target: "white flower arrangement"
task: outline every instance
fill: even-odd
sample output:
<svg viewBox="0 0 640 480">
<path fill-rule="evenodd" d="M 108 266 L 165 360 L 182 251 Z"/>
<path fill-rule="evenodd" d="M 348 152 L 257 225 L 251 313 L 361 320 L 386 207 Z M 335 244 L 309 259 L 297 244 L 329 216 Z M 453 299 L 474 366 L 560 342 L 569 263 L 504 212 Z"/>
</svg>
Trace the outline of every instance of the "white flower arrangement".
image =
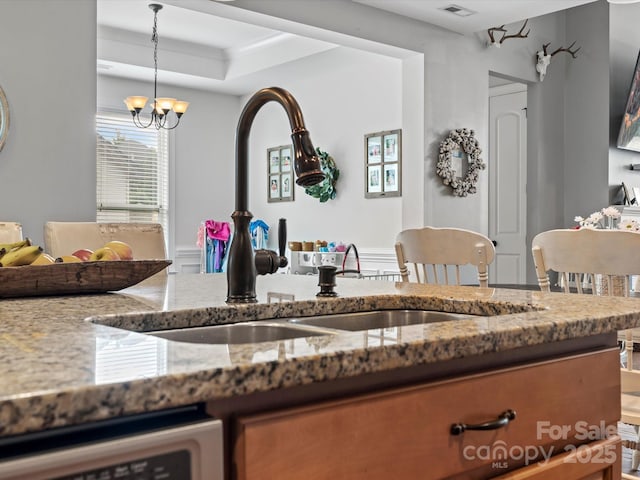
<svg viewBox="0 0 640 480">
<path fill-rule="evenodd" d="M 640 232 L 640 224 L 638 221 L 631 219 L 633 220 L 624 220 L 619 222 L 618 225 L 618 229 L 622 230 L 626 230 L 636 232 Z"/>
<path fill-rule="evenodd" d="M 620 211 L 612 206 L 592 213 L 586 219 L 581 216 L 576 216 L 573 220 L 579 224 L 578 228 L 605 229 L 611 229 L 616 228 L 616 220 L 620 219 L 621 215 Z M 625 220 L 617 222 L 617 228 L 619 229 L 633 231 L 640 231 L 640 224 L 635 220 Z"/>
<path fill-rule="evenodd" d="M 436 168 L 436 173 L 441 177 L 444 184 L 450 186 L 453 190 L 454 195 L 462 197 L 476 193 L 476 186 L 478 179 L 479 170 L 483 170 L 487 167 L 480 158 L 481 151 L 477 140 L 474 136 L 474 131 L 466 128 L 453 130 L 441 143 L 439 149 L 439 156 Z M 452 152 L 457 149 L 461 149 L 467 156 L 468 164 L 466 177 L 462 178 L 458 176 L 452 166 L 451 158 Z"/>
</svg>

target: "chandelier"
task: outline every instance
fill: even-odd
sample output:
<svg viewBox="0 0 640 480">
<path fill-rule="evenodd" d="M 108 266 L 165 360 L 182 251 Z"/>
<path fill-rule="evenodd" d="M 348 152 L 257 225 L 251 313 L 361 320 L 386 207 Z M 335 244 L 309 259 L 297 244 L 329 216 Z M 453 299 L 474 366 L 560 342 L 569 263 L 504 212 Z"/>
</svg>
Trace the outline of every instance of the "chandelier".
<svg viewBox="0 0 640 480">
<path fill-rule="evenodd" d="M 157 88 L 158 66 L 157 52 L 158 48 L 157 15 L 159 10 L 164 7 L 159 4 L 148 4 L 149 8 L 154 11 L 154 19 L 153 30 L 151 40 L 154 44 L 154 92 L 153 101 L 150 105 L 152 109 L 150 118 L 147 122 L 140 117 L 140 113 L 147 103 L 148 97 L 140 96 L 129 96 L 123 101 L 132 115 L 134 124 L 140 128 L 147 128 L 152 125 L 157 129 L 172 129 L 178 126 L 181 118 L 188 108 L 189 102 L 176 100 L 175 98 L 161 98 L 157 97 Z M 168 118 L 171 111 L 175 113 L 176 120 L 168 123 Z"/>
</svg>

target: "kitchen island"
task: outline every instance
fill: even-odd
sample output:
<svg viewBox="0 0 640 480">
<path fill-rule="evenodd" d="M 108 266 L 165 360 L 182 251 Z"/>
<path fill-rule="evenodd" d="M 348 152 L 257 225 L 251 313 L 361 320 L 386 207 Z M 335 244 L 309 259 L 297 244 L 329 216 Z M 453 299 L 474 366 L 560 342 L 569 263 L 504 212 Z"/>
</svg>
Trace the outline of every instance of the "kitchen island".
<svg viewBox="0 0 640 480">
<path fill-rule="evenodd" d="M 475 385 L 474 390 L 462 390 L 469 398 L 480 395 L 483 384 L 492 392 L 527 376 L 527 366 L 534 364 L 547 379 L 558 362 L 569 362 L 558 376 L 561 382 L 549 391 L 560 388 L 575 377 L 574 388 L 536 412 L 541 421 L 552 417 L 562 398 L 577 402 L 586 395 L 597 410 L 619 406 L 619 378 L 616 345 L 616 331 L 640 325 L 640 300 L 505 289 L 433 286 L 337 278 L 337 298 L 316 299 L 317 277 L 278 275 L 258 278 L 258 304 L 226 305 L 226 277 L 222 274 L 204 275 L 192 274 L 153 278 L 120 292 L 110 294 L 3 300 L 0 304 L 0 349 L 2 353 L 0 401 L 0 437 L 9 436 L 202 403 L 212 415 L 226 420 L 229 445 L 243 445 L 239 452 L 229 452 L 227 459 L 252 455 L 243 436 L 247 427 L 261 422 L 259 414 L 280 409 L 295 411 L 313 403 L 342 409 L 341 399 L 373 395 L 374 404 L 381 399 L 372 392 L 389 391 L 412 394 L 416 384 L 457 389 L 456 385 Z M 237 322 L 382 309 L 424 309 L 472 314 L 477 316 L 453 321 L 241 345 L 211 345 L 174 342 L 135 332 Z M 250 466 L 237 466 L 229 471 L 241 478 L 252 478 Z M 592 410 L 580 411 L 580 405 L 567 405 L 578 412 L 575 420 L 591 420 Z M 517 385 L 516 392 L 534 396 L 527 385 Z M 607 411 L 599 419 L 609 424 L 617 418 Z M 354 418 L 348 404 L 342 415 Z"/>
</svg>

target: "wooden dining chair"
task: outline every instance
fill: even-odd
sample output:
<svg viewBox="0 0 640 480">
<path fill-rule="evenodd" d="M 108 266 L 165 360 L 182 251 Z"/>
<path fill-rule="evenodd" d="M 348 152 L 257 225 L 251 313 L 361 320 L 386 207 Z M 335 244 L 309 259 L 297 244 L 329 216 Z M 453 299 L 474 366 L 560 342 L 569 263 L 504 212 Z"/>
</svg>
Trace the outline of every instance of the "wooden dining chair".
<svg viewBox="0 0 640 480">
<path fill-rule="evenodd" d="M 640 249 L 640 234 L 631 231 L 581 228 L 583 229 L 560 229 L 543 232 L 535 236 L 532 242 L 532 251 L 538 283 L 542 291 L 550 291 L 550 282 L 548 272 L 552 271 L 558 273 L 558 284 L 565 292 L 590 293 L 596 295 L 602 294 L 628 296 L 630 289 L 631 276 L 640 274 L 640 257 L 637 253 Z"/>
<path fill-rule="evenodd" d="M 111 240 L 118 240 L 129 244 L 133 251 L 134 259 L 140 260 L 167 259 L 166 247 L 162 225 L 155 223 L 108 223 L 86 222 L 47 222 L 44 227 L 44 235 L 45 251 L 54 257 L 72 254 L 75 250 L 84 249 L 96 250 Z"/>
<path fill-rule="evenodd" d="M 17 222 L 0 222 L 0 243 L 11 243 L 19 241 L 23 239 L 22 225 Z"/>
<path fill-rule="evenodd" d="M 558 273 L 558 284 L 562 286 L 565 293 L 573 293 L 616 296 L 630 296 L 632 276 L 640 274 L 640 233 L 620 230 L 590 229 L 561 229 L 542 232 L 534 237 L 532 243 L 532 251 L 539 287 L 544 291 L 550 291 L 549 271 Z M 632 470 L 637 470 L 640 463 L 640 452 L 636 447 L 640 439 L 640 370 L 634 368 L 633 357 L 634 331 L 636 336 L 640 333 L 639 329 L 622 331 L 618 339 L 623 340 L 621 355 L 621 422 L 634 426 L 637 438 L 635 442 L 623 441 L 623 445 L 633 449 Z"/>
<path fill-rule="evenodd" d="M 414 281 L 420 283 L 449 284 L 460 285 L 461 281 L 460 268 L 465 265 L 472 265 L 476 267 L 478 283 L 482 287 L 488 287 L 488 266 L 493 262 L 495 255 L 495 248 L 491 240 L 482 234 L 468 230 L 456 228 L 446 228 L 425 227 L 418 229 L 411 229 L 400 232 L 396 239 L 395 250 L 401 277 L 404 282 Z M 410 263 L 413 267 L 411 274 L 408 267 Z"/>
</svg>

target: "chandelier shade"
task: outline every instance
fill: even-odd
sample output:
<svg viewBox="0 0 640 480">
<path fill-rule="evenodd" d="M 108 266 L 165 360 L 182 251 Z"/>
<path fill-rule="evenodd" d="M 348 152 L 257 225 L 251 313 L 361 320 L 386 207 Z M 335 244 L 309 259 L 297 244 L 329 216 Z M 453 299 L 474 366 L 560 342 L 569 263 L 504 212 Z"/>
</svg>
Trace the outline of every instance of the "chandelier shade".
<svg viewBox="0 0 640 480">
<path fill-rule="evenodd" d="M 189 102 L 178 100 L 174 98 L 157 96 L 158 60 L 158 40 L 157 17 L 158 11 L 164 7 L 159 4 L 148 4 L 149 8 L 154 12 L 154 19 L 153 30 L 151 40 L 154 45 L 154 81 L 152 102 L 150 104 L 151 110 L 149 120 L 144 120 L 141 116 L 142 111 L 148 103 L 149 97 L 141 96 L 130 96 L 123 100 L 127 109 L 132 115 L 134 124 L 140 128 L 146 128 L 153 126 L 157 129 L 172 129 L 177 127 L 183 114 L 185 113 L 189 105 Z M 170 112 L 174 112 L 173 118 L 169 120 Z"/>
</svg>

